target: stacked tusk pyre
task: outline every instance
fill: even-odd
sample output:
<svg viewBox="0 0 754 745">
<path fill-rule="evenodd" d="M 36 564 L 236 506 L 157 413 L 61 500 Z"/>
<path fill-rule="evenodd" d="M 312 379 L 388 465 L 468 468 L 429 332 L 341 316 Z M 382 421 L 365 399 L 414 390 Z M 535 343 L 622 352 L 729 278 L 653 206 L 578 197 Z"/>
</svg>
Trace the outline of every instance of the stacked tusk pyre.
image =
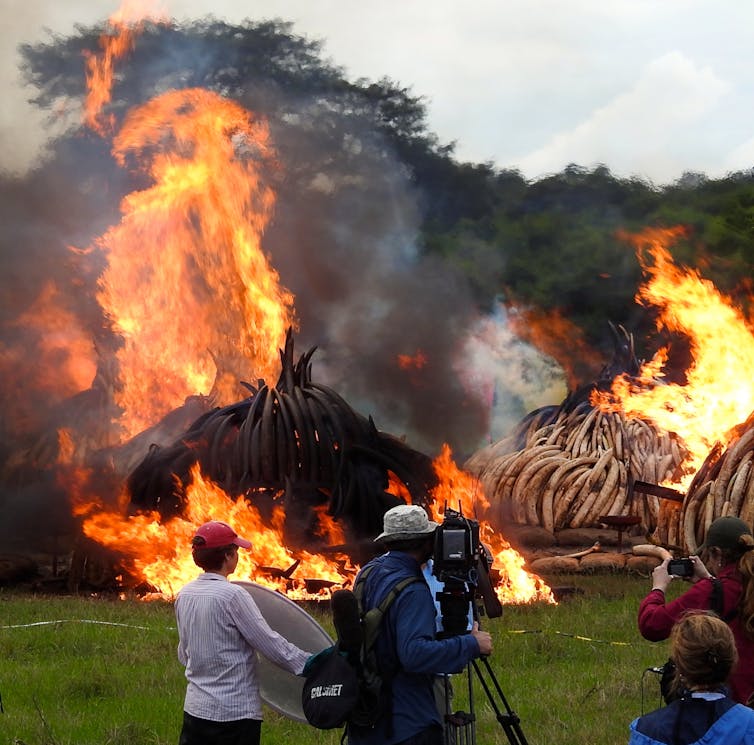
<svg viewBox="0 0 754 745">
<path fill-rule="evenodd" d="M 408 497 L 414 503 L 425 504 L 429 490 L 436 480 L 431 458 L 407 446 L 401 439 L 377 429 L 373 420 L 356 413 L 335 390 L 312 381 L 311 363 L 314 347 L 294 362 L 292 334 L 289 330 L 281 357 L 281 372 L 276 385 L 247 386 L 252 395 L 236 403 L 210 411 L 199 417 L 177 441 L 166 447 L 154 446 L 129 476 L 127 485 L 134 510 L 158 510 L 164 517 L 182 513 L 192 468 L 198 463 L 203 475 L 218 485 L 232 498 L 244 496 L 263 512 L 274 503 L 285 505 L 286 533 L 294 546 L 310 530 L 314 507 L 325 505 L 330 515 L 345 526 L 348 540 L 355 543 L 380 533 L 384 511 Z"/>
<path fill-rule="evenodd" d="M 685 456 L 685 448 L 677 437 L 661 430 L 647 419 L 626 417 L 621 411 L 604 411 L 590 403 L 591 391 L 607 389 L 618 373 L 636 374 L 640 366 L 634 355 L 633 340 L 622 327 L 611 326 L 615 334 L 616 346 L 613 358 L 594 382 L 569 395 L 560 405 L 546 406 L 532 412 L 505 438 L 474 454 L 465 464 L 465 468 L 477 476 L 491 505 L 489 518 L 497 525 L 518 524 L 542 527 L 552 533 L 571 528 L 591 528 L 629 517 L 641 533 L 653 533 L 659 542 L 667 542 L 667 513 L 676 514 L 679 506 L 646 494 L 639 497 L 632 488 L 635 481 L 658 483 L 675 478 Z"/>
</svg>

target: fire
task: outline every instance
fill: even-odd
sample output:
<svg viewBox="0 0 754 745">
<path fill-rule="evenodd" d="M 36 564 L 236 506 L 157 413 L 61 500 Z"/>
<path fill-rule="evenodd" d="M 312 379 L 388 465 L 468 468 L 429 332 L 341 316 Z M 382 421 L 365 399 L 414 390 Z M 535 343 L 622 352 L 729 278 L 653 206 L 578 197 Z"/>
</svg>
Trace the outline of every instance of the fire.
<svg viewBox="0 0 754 745">
<path fill-rule="evenodd" d="M 130 2 L 110 19 L 111 32 L 100 38 L 101 53 L 87 58 L 86 123 L 101 134 L 115 132 L 112 153 L 119 165 L 133 167 L 144 174 L 146 187 L 123 198 L 120 222 L 94 242 L 106 260 L 96 297 L 122 343 L 117 352 L 116 402 L 122 413 L 118 421 L 125 439 L 144 431 L 191 395 L 212 394 L 220 405 L 236 401 L 238 381 L 250 378 L 270 381 L 278 372 L 278 350 L 288 327 L 294 326 L 293 296 L 282 286 L 260 243 L 276 202 L 268 174 L 277 167 L 267 125 L 238 104 L 203 89 L 170 90 L 129 112 L 118 131 L 114 118 L 102 114 L 111 98 L 115 62 L 126 55 L 147 18 L 160 23 L 164 17 L 147 11 L 147 3 Z M 101 499 L 86 497 L 89 474 L 70 465 L 66 471 L 75 514 L 81 518 L 84 535 L 122 555 L 124 570 L 165 597 L 171 597 L 199 572 L 191 557 L 190 540 L 197 526 L 211 519 L 223 520 L 254 543 L 251 551 L 240 551 L 236 579 L 250 578 L 295 598 L 328 597 L 327 585 L 349 585 L 358 568 L 334 548 L 344 543 L 343 532 L 322 509 L 313 512 L 322 546 L 333 547 L 327 557 L 284 545 L 284 510 L 278 506 L 264 519 L 253 503 L 253 493 L 233 499 L 194 467 L 181 516 L 166 518 L 156 512 L 125 515 L 123 492 L 119 508 L 105 508 Z M 522 557 L 486 525 L 483 537 L 506 576 L 498 589 L 502 602 L 553 601 L 549 588 L 525 570 Z M 455 467 L 448 447 L 436 461 L 440 483 L 434 494 L 435 504 L 458 504 L 469 516 L 489 505 L 476 492 L 470 477 Z M 414 355 L 402 355 L 397 362 L 404 370 L 421 371 L 428 357 L 419 349 Z M 69 461 L 76 447 L 61 432 L 61 451 Z M 405 498 L 406 490 L 391 473 L 393 493 Z M 312 589 L 306 582 L 314 579 L 325 585 Z"/>
<path fill-rule="evenodd" d="M 114 116 L 107 116 L 103 123 L 102 110 L 111 100 L 111 94 L 115 61 L 125 56 L 134 47 L 135 39 L 148 19 L 158 23 L 166 20 L 165 12 L 151 8 L 154 4 L 149 0 L 125 0 L 121 6 L 109 19 L 111 33 L 102 35 L 99 41 L 103 53 L 99 56 L 90 53 L 86 58 L 87 97 L 85 103 L 84 119 L 87 126 L 102 135 L 113 131 L 115 124 Z"/>
<path fill-rule="evenodd" d="M 599 369 L 600 364 L 596 352 L 587 344 L 582 331 L 562 315 L 558 309 L 546 310 L 532 308 L 508 307 L 508 321 L 516 336 L 532 344 L 545 354 L 558 361 L 565 373 L 569 389 L 575 390 L 583 379 L 585 370 Z"/>
<path fill-rule="evenodd" d="M 99 500 L 88 500 L 84 495 L 85 472 L 72 470 L 68 487 L 74 501 L 74 513 L 83 518 L 83 533 L 101 545 L 110 547 L 123 557 L 123 566 L 131 576 L 150 585 L 158 596 L 173 598 L 182 585 L 195 577 L 199 571 L 191 557 L 190 540 L 197 527 L 208 520 L 219 519 L 231 524 L 239 535 L 249 538 L 253 544 L 251 551 L 241 551 L 234 579 L 249 579 L 282 592 L 293 599 L 326 599 L 331 587 L 351 585 L 358 568 L 345 553 L 333 551 L 329 558 L 303 549 L 290 549 L 285 546 L 283 525 L 286 517 L 281 506 L 274 507 L 271 520 L 265 521 L 256 507 L 243 496 L 233 500 L 217 485 L 204 478 L 198 467 L 194 466 L 183 515 L 166 520 L 157 512 L 125 516 L 122 509 L 106 509 Z M 492 567 L 501 577 L 495 591 L 502 603 L 555 602 L 551 590 L 542 580 L 525 569 L 523 557 L 486 523 L 480 521 L 480 536 L 493 555 Z M 453 463 L 450 448 L 445 446 L 435 465 L 440 482 L 433 492 L 430 513 L 435 520 L 442 521 L 440 504 L 454 504 L 466 516 L 488 506 L 486 499 L 478 497 L 474 480 Z M 314 532 L 330 547 L 344 544 L 343 530 L 321 508 L 313 511 L 317 522 Z M 67 433 L 61 433 L 61 444 L 67 441 Z"/>
<path fill-rule="evenodd" d="M 83 531 L 88 537 L 105 546 L 111 547 L 124 557 L 124 566 L 131 575 L 148 583 L 163 597 L 172 598 L 185 583 L 196 577 L 201 570 L 193 563 L 190 546 L 191 537 L 199 525 L 214 519 L 227 522 L 240 534 L 253 542 L 252 550 L 239 550 L 239 563 L 233 578 L 251 580 L 282 592 L 293 599 L 315 599 L 328 596 L 323 586 L 315 591 L 308 590 L 306 580 L 317 579 L 324 584 L 341 585 L 349 583 L 357 569 L 345 554 L 335 553 L 331 559 L 302 550 L 291 550 L 285 547 L 283 536 L 284 513 L 281 507 L 274 508 L 270 524 L 266 524 L 258 510 L 242 496 L 233 501 L 220 487 L 204 478 L 196 466 L 192 472 L 193 481 L 187 492 L 187 503 L 183 515 L 164 521 L 157 512 L 126 516 L 122 512 L 102 510 L 99 504 L 79 503 L 77 513 L 84 516 Z M 318 533 L 335 545 L 343 541 L 339 531 L 330 534 L 327 521 L 320 519 Z"/>
<path fill-rule="evenodd" d="M 426 354 L 422 350 L 418 349 L 414 355 L 399 354 L 397 358 L 399 367 L 403 370 L 420 370 L 425 367 L 428 361 Z"/>
<path fill-rule="evenodd" d="M 213 394 L 221 405 L 238 400 L 238 380 L 263 378 L 268 381 L 278 367 L 277 351 L 288 327 L 294 326 L 293 296 L 280 285 L 279 277 L 262 250 L 261 239 L 276 200 L 262 172 L 276 167 L 267 125 L 238 104 L 203 89 L 171 90 L 129 113 L 114 140 L 113 155 L 122 166 L 133 162 L 148 175 L 151 185 L 123 199 L 121 221 L 95 242 L 108 260 L 97 297 L 115 332 L 123 339 L 118 353 L 119 383 L 115 399 L 122 411 L 119 423 L 126 438 L 141 432 L 193 394 Z M 89 58 L 89 83 L 94 122 L 112 83 L 112 61 L 125 53 L 139 27 L 133 23 L 143 5 L 123 9 L 110 20 L 118 35 L 102 38 L 103 56 Z"/>
<path fill-rule="evenodd" d="M 86 390 L 91 384 L 96 372 L 95 354 L 92 342 L 71 311 L 62 306 L 59 288 L 52 282 L 48 282 L 28 309 L 10 324 L 11 328 L 35 329 L 39 334 L 38 346 L 41 357 L 47 364 L 40 364 L 34 372 L 40 377 L 38 388 L 61 391 L 61 388 L 71 394 Z M 30 371 L 25 369 L 24 374 L 28 375 Z"/>
<path fill-rule="evenodd" d="M 596 395 L 593 402 L 608 410 L 623 410 L 627 416 L 641 416 L 652 420 L 663 429 L 680 435 L 690 452 L 685 464 L 685 487 L 717 442 L 727 443 L 734 427 L 747 419 L 754 405 L 754 388 L 747 373 L 754 363 L 754 331 L 742 313 L 709 282 L 692 269 L 682 269 L 675 265 L 666 246 L 683 235 L 683 228 L 647 229 L 636 235 L 626 236 L 634 245 L 641 265 L 648 278 L 637 293 L 636 301 L 659 308 L 658 326 L 688 337 L 691 359 L 684 384 L 662 382 L 669 348 L 662 348 L 642 367 L 639 383 L 623 375 L 616 378 L 609 393 Z"/>
<path fill-rule="evenodd" d="M 512 547 L 508 541 L 483 520 L 479 520 L 481 541 L 490 550 L 492 557 L 491 569 L 496 570 L 501 577 L 494 590 L 502 604 L 528 603 L 540 601 L 555 603 L 553 593 L 543 580 L 526 570 L 524 557 Z M 433 502 L 430 506 L 431 518 L 442 523 L 442 513 L 446 505 L 472 519 L 489 507 L 489 502 L 479 490 L 479 485 L 471 475 L 459 469 L 453 460 L 450 447 L 445 443 L 439 456 L 435 459 L 434 466 L 439 482 L 432 492 Z"/>
</svg>

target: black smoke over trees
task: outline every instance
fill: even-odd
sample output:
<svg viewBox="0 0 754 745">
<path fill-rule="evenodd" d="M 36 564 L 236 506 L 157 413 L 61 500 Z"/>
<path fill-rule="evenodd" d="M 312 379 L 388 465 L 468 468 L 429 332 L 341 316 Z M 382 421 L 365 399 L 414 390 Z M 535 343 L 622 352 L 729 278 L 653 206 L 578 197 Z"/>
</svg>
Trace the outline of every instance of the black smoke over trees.
<svg viewBox="0 0 754 745">
<path fill-rule="evenodd" d="M 342 69 L 323 57 L 320 43 L 298 36 L 290 24 L 279 21 L 230 25 L 210 18 L 173 26 L 149 25 L 136 40 L 133 53 L 118 63 L 110 111 L 119 122 L 132 107 L 172 88 L 204 87 L 234 99 L 269 122 L 281 167 L 267 174 L 276 194 L 275 215 L 262 241 L 284 285 L 293 291 L 300 330 L 295 343 L 300 351 L 317 344 L 313 377 L 330 385 L 381 428 L 432 454 L 446 441 L 460 454 L 469 454 L 488 434 L 488 403 L 469 393 L 457 363 L 474 322 L 503 303 L 559 312 L 582 330 L 588 343 L 609 358 L 612 344 L 607 321 L 619 323 L 635 334 L 638 356 L 649 357 L 659 345 L 651 311 L 633 302 L 641 273 L 632 248 L 616 236 L 618 231 L 681 223 L 691 226 L 688 238 L 670 249 L 681 261 L 702 267 L 721 288 L 743 299 L 754 260 L 754 177 L 747 172 L 714 181 L 698 175 L 661 189 L 639 179 L 618 179 L 604 166 L 589 170 L 575 165 L 535 182 L 515 171 L 491 164 L 460 163 L 429 129 L 423 99 L 392 80 L 349 80 Z M 0 426 L 4 461 L 68 418 L 77 387 L 66 378 L 69 353 L 61 344 L 51 358 L 45 327 L 24 321 L 44 292 L 55 292 L 68 312 L 66 322 L 90 348 L 92 391 L 108 376 L 107 359 L 117 345 L 94 298 L 105 256 L 80 250 L 118 220 L 120 199 L 144 185 L 142 175 L 115 165 L 106 140 L 82 127 L 78 113 L 85 94 L 84 52 L 97 52 L 101 28 L 78 28 L 77 34 L 22 48 L 24 73 L 37 90 L 36 102 L 71 127 L 51 144 L 46 159 L 25 177 L 1 176 L 0 298 L 2 395 L 6 418 Z M 422 369 L 402 369 L 396 359 L 420 353 L 428 360 Z M 41 380 L 40 366 L 56 374 L 57 381 Z"/>
<path fill-rule="evenodd" d="M 180 26 L 151 25 L 136 40 L 133 53 L 117 64 L 112 104 L 107 109 L 120 122 L 131 108 L 171 88 L 205 87 L 237 100 L 269 123 L 280 167 L 267 174 L 276 194 L 275 214 L 262 242 L 283 284 L 293 292 L 300 329 L 296 342 L 300 350 L 316 345 L 314 376 L 337 389 L 357 409 L 373 416 L 379 428 L 403 436 L 423 451 L 437 452 L 444 441 L 467 451 L 475 446 L 486 427 L 487 410 L 466 387 L 452 365 L 478 312 L 462 271 L 437 257 L 422 255 L 416 243 L 425 202 L 411 164 L 400 159 L 399 143 L 431 160 L 447 158 L 425 126 L 422 101 L 389 82 L 348 81 L 340 70 L 321 58 L 318 44 L 292 34 L 289 24 L 274 22 L 233 26 L 210 19 Z M 97 51 L 101 28 L 79 29 L 77 35 L 23 48 L 24 75 L 38 90 L 36 102 L 59 117 L 70 116 L 70 130 L 50 145 L 48 157 L 25 177 L 4 177 L 6 231 L 2 237 L 4 278 L 23 277 L 23 286 L 3 288 L 4 360 L 23 360 L 23 352 L 34 348 L 30 338 L 45 331 L 17 322 L 51 279 L 81 336 L 91 339 L 92 379 L 99 379 L 116 344 L 94 296 L 105 259 L 97 250 L 82 250 L 119 218 L 119 203 L 127 193 L 145 186 L 140 173 L 117 167 L 109 152 L 109 142 L 81 125 L 78 111 L 85 94 L 84 55 Z M 71 385 L 50 390 L 27 378 L 13 394 L 14 402 L 39 415 L 66 401 Z M 19 436 L 34 442 L 51 421 L 43 415 L 18 431 L 9 448 L 17 450 Z M 420 351 L 428 361 L 421 373 L 404 372 L 398 365 L 398 355 L 412 356 Z"/>
</svg>

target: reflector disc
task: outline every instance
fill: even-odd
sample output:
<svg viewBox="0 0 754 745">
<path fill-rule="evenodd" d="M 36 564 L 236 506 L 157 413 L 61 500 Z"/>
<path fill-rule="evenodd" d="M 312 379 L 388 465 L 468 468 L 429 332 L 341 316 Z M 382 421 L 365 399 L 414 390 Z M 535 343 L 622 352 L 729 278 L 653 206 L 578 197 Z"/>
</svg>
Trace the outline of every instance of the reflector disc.
<svg viewBox="0 0 754 745">
<path fill-rule="evenodd" d="M 303 650 L 315 653 L 335 643 L 316 620 L 294 602 L 280 593 L 257 583 L 242 581 L 233 582 L 246 589 L 255 601 L 264 619 L 273 630 Z M 289 718 L 302 722 L 306 722 L 301 705 L 301 695 L 304 679 L 280 668 L 270 662 L 262 655 L 258 653 L 258 668 L 260 683 L 260 694 L 263 701 L 277 712 Z"/>
</svg>

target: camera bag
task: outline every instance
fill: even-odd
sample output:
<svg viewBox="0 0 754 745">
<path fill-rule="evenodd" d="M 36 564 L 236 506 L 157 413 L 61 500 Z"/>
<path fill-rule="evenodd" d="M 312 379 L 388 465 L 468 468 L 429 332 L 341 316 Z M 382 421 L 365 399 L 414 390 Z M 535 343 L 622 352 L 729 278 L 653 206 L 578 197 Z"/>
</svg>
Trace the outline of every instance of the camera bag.
<svg viewBox="0 0 754 745">
<path fill-rule="evenodd" d="M 353 591 L 339 590 L 341 601 L 350 594 L 351 606 L 356 609 L 356 617 L 351 619 L 334 619 L 338 637 L 336 644 L 315 655 L 308 661 L 303 673 L 305 680 L 302 692 L 302 707 L 308 723 L 319 729 L 333 729 L 346 725 L 370 729 L 381 719 L 390 715 L 391 675 L 379 667 L 375 646 L 382 628 L 383 619 L 389 608 L 403 589 L 414 582 L 425 580 L 419 576 L 406 577 L 393 587 L 379 605 L 364 613 L 362 602 L 364 583 L 373 567 L 366 567 L 360 574 Z M 346 602 L 340 602 L 339 609 L 347 607 Z"/>
</svg>

